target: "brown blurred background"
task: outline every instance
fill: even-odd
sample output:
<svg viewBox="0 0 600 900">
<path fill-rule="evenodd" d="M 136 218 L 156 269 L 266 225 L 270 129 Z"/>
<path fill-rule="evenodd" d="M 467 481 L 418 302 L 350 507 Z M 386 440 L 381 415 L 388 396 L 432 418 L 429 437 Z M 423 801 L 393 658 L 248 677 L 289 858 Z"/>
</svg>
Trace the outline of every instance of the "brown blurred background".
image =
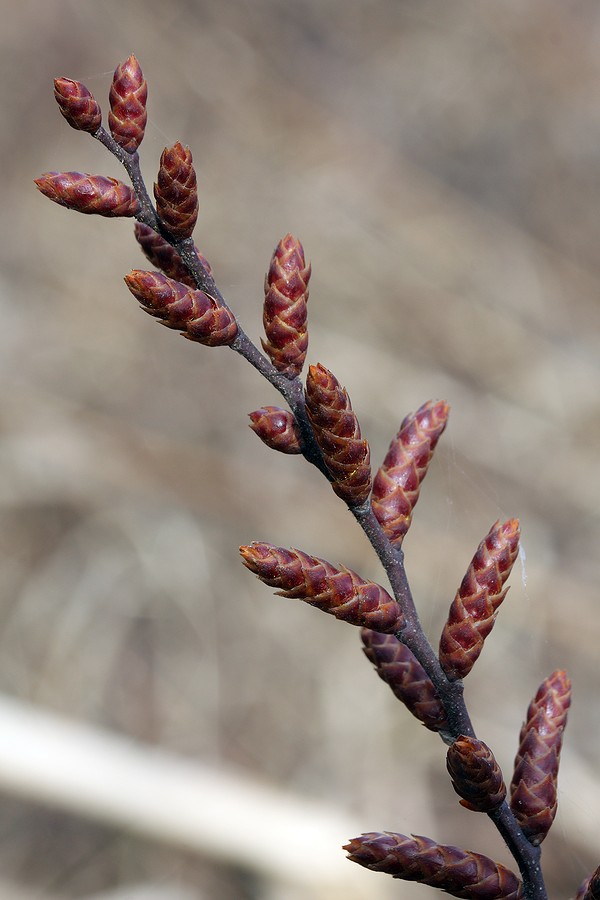
<svg viewBox="0 0 600 900">
<path fill-rule="evenodd" d="M 600 9 L 594 0 L 499 0 L 251 0 L 22 0 L 2 4 L 2 155 L 0 477 L 0 691 L 35 716 L 36 709 L 166 751 L 166 757 L 241 775 L 289 796 L 314 799 L 363 828 L 421 833 L 509 860 L 490 823 L 459 808 L 445 775 L 443 746 L 400 709 L 361 656 L 356 632 L 299 604 L 275 598 L 238 564 L 237 546 L 256 538 L 296 546 L 379 579 L 382 575 L 362 534 L 320 477 L 300 460 L 270 454 L 247 428 L 247 412 L 277 397 L 238 356 L 184 342 L 140 313 L 121 282 L 124 272 L 143 264 L 128 222 L 78 216 L 52 205 L 31 184 L 41 171 L 78 169 L 121 177 L 118 165 L 98 144 L 65 125 L 52 98 L 52 78 L 61 74 L 83 81 L 104 106 L 114 67 L 134 51 L 149 83 L 149 124 L 140 156 L 150 185 L 163 147 L 180 139 L 194 150 L 202 209 L 195 237 L 247 332 L 260 339 L 262 280 L 274 244 L 288 230 L 300 237 L 312 262 L 310 361 L 327 364 L 348 388 L 377 465 L 403 416 L 429 398 L 447 398 L 453 411 L 405 545 L 408 570 L 425 626 L 435 643 L 452 596 L 480 539 L 497 517 L 521 517 L 524 553 L 493 635 L 465 688 L 478 734 L 494 747 L 508 778 L 522 717 L 539 682 L 556 667 L 570 670 L 575 692 L 562 768 L 559 818 L 543 849 L 551 895 L 568 897 L 598 861 L 600 704 L 598 698 L 600 491 Z M 260 900 L 289 896 L 235 853 L 239 822 L 231 820 L 231 859 L 79 806 L 77 797 L 62 802 L 1 771 L 0 876 L 8 897 Z M 370 876 L 369 897 L 426 898 L 429 889 Z"/>
</svg>

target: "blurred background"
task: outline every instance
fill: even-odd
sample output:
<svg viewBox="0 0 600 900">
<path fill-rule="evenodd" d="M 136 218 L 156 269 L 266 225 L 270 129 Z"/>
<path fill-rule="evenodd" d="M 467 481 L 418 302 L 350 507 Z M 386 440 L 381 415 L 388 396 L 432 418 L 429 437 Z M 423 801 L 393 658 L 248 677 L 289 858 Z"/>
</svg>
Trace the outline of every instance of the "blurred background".
<svg viewBox="0 0 600 900">
<path fill-rule="evenodd" d="M 550 894 L 567 898 L 598 863 L 600 703 L 598 584 L 600 572 L 600 9 L 594 0 L 479 3 L 475 0 L 194 0 L 22 0 L 2 5 L 2 128 L 0 501 L 0 890 L 6 898 L 128 898 L 132 900 L 305 900 L 434 896 L 430 890 L 365 872 L 344 861 L 340 845 L 356 832 L 385 829 L 423 834 L 510 861 L 489 821 L 460 809 L 445 773 L 443 745 L 401 709 L 362 656 L 356 631 L 305 606 L 275 597 L 239 564 L 237 546 L 255 539 L 296 546 L 378 580 L 383 577 L 364 536 L 318 474 L 300 460 L 268 452 L 247 427 L 247 412 L 278 398 L 234 353 L 192 345 L 140 313 L 121 281 L 127 270 L 144 265 L 129 222 L 82 217 L 47 202 L 33 187 L 33 178 L 50 169 L 121 175 L 118 165 L 96 142 L 66 126 L 52 97 L 52 79 L 61 74 L 84 82 L 106 110 L 112 71 L 134 51 L 149 83 L 149 123 L 140 157 L 150 185 L 163 147 L 179 140 L 193 148 L 202 208 L 194 237 L 250 337 L 260 339 L 262 282 L 274 245 L 289 230 L 300 238 L 312 263 L 309 361 L 322 361 L 347 387 L 378 466 L 402 418 L 429 398 L 446 398 L 453 409 L 405 544 L 408 571 L 425 628 L 436 644 L 451 599 L 481 538 L 497 518 L 520 517 L 524 544 L 498 624 L 465 688 L 476 729 L 510 775 L 522 717 L 540 681 L 556 668 L 568 668 L 575 686 L 561 773 L 559 816 L 543 850 Z"/>
</svg>

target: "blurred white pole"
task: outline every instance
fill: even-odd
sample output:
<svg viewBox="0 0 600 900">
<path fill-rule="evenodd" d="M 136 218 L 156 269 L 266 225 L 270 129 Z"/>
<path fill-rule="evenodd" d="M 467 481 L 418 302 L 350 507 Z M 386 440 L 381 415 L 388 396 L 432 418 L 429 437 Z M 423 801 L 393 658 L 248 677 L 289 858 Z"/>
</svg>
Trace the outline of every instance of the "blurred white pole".
<svg viewBox="0 0 600 900">
<path fill-rule="evenodd" d="M 247 867 L 276 882 L 305 890 L 303 897 L 354 900 L 389 896 L 385 879 L 346 861 L 340 845 L 365 830 L 357 823 L 326 806 L 289 794 L 230 770 L 212 768 L 63 718 L 0 695 L 0 790 L 122 828 L 164 842 L 191 849 L 219 860 Z"/>
</svg>

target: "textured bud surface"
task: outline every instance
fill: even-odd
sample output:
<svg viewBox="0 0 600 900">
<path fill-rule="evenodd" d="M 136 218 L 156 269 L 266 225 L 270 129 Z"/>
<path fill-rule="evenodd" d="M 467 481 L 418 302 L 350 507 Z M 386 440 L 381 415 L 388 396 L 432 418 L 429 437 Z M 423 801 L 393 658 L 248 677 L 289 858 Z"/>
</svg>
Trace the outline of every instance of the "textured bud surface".
<svg viewBox="0 0 600 900">
<path fill-rule="evenodd" d="M 557 809 L 557 781 L 560 755 L 564 730 L 571 698 L 571 681 L 563 670 L 558 670 L 542 683 L 528 709 L 526 720 L 521 730 L 511 789 L 510 807 L 529 840 L 536 845 L 542 842 L 554 821 Z"/>
<path fill-rule="evenodd" d="M 291 234 L 287 234 L 278 244 L 273 254 L 269 270 L 265 279 L 265 300 L 263 310 L 263 321 L 266 337 L 261 343 L 276 369 L 290 377 L 296 377 L 301 372 L 306 355 L 308 343 L 307 318 L 308 284 L 311 272 L 310 264 L 306 263 L 303 247 Z"/>
<path fill-rule="evenodd" d="M 161 320 L 167 327 L 180 330 L 188 338 L 208 346 L 230 345 L 237 335 L 238 329 L 234 315 L 231 311 L 200 290 L 190 288 L 159 273 L 135 270 L 124 277 L 127 286 L 146 312 Z"/>
<path fill-rule="evenodd" d="M 192 233 L 198 216 L 198 197 L 195 171 L 192 164 L 192 153 L 178 141 L 173 147 L 165 149 L 161 156 L 159 171 L 154 188 L 158 214 L 168 231 L 179 239 L 188 238 Z"/>
<path fill-rule="evenodd" d="M 454 896 L 471 900 L 519 900 L 522 896 L 522 885 L 519 879 L 508 869 L 483 855 L 452 846 L 439 844 L 428 838 L 416 835 L 408 837 L 401 834 L 373 832 L 353 839 L 343 848 L 348 851 L 350 860 L 372 870 L 386 873 L 404 880 L 417 882 L 438 888 Z"/>
<path fill-rule="evenodd" d="M 431 680 L 408 647 L 403 644 L 392 634 L 381 634 L 363 627 L 361 634 L 365 654 L 375 668 L 379 677 L 389 685 L 395 695 L 417 719 L 430 730 L 437 732 L 448 728 L 447 716 Z"/>
<path fill-rule="evenodd" d="M 519 522 L 515 519 L 502 523 L 495 523 L 484 540 L 480 544 L 450 608 L 448 619 L 441 636 L 439 658 L 441 664 L 450 679 L 464 678 L 470 671 L 481 652 L 485 639 L 492 629 L 498 608 L 506 595 L 504 584 L 510 573 L 518 552 L 519 536 Z"/>
<path fill-rule="evenodd" d="M 125 62 L 118 66 L 115 71 L 109 95 L 110 109 L 108 120 L 109 127 L 114 140 L 125 150 L 130 153 L 135 152 L 143 139 L 147 118 L 146 104 L 147 100 L 147 84 L 143 76 L 141 68 L 135 56 L 131 55 Z"/>
<path fill-rule="evenodd" d="M 350 569 L 333 567 L 329 562 L 293 549 L 289 550 L 264 543 L 254 543 L 240 548 L 244 564 L 266 584 L 279 589 L 277 593 L 283 596 L 302 600 L 351 624 L 370 628 L 377 631 L 390 632 L 398 631 L 403 625 L 402 611 L 396 602 L 380 585 L 364 580 Z"/>
<path fill-rule="evenodd" d="M 447 766 L 455 791 L 461 798 L 461 805 L 471 810 L 481 812 L 490 812 L 502 804 L 506 796 L 506 790 L 500 768 L 490 748 L 483 742 L 475 738 L 461 735 L 449 748 L 447 754 Z"/>
<path fill-rule="evenodd" d="M 296 421 L 292 413 L 286 410 L 273 406 L 267 406 L 254 411 L 249 414 L 251 421 L 250 427 L 267 446 L 271 448 L 287 454 L 297 454 L 301 453 L 300 436 Z"/>
<path fill-rule="evenodd" d="M 306 407 L 316 440 L 332 479 L 333 490 L 350 506 L 360 505 L 367 500 L 371 487 L 370 454 L 368 443 L 362 437 L 357 418 L 352 409 L 348 395 L 331 372 L 320 364 L 309 368 L 306 387 Z"/>
<path fill-rule="evenodd" d="M 411 522 L 413 509 L 418 501 L 421 483 L 426 474 L 436 445 L 447 424 L 449 409 L 448 403 L 429 401 L 415 413 L 406 417 L 390 446 L 382 465 L 375 476 L 371 504 L 375 515 L 389 539 L 396 546 L 400 546 Z"/>
<path fill-rule="evenodd" d="M 132 217 L 139 211 L 139 203 L 132 189 L 116 179 L 76 172 L 48 172 L 36 179 L 35 184 L 42 193 L 54 202 L 73 210 L 86 214 L 96 214 L 107 217 Z"/>
<path fill-rule="evenodd" d="M 164 238 L 150 227 L 137 221 L 134 227 L 135 236 L 144 254 L 151 264 L 162 271 L 168 277 L 194 288 L 198 286 L 186 267 L 178 253 Z M 208 274 L 213 273 L 210 265 L 204 256 L 194 247 L 198 259 Z"/>
<path fill-rule="evenodd" d="M 575 896 L 574 900 L 600 900 L 600 866 L 589 876 L 581 884 Z"/>
<path fill-rule="evenodd" d="M 82 83 L 63 77 L 54 80 L 54 94 L 60 110 L 67 122 L 75 129 L 91 133 L 95 133 L 101 125 L 101 111 L 98 103 L 88 89 Z"/>
</svg>

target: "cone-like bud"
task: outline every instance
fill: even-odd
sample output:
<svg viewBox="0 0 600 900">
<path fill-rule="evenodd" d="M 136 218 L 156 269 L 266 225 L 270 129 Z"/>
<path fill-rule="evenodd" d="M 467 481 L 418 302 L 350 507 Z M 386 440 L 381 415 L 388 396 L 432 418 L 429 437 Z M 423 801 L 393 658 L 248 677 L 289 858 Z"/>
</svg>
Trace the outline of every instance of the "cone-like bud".
<svg viewBox="0 0 600 900">
<path fill-rule="evenodd" d="M 329 370 L 320 364 L 310 367 L 306 385 L 306 410 L 312 426 L 315 438 L 332 479 L 333 490 L 350 506 L 360 505 L 367 500 L 371 487 L 370 454 L 368 442 L 362 438 L 357 418 L 352 409 L 348 394 Z"/>
<path fill-rule="evenodd" d="M 146 312 L 161 320 L 167 327 L 180 330 L 189 339 L 208 346 L 230 345 L 237 335 L 238 327 L 233 313 L 201 290 L 192 289 L 157 272 L 134 270 L 124 278 L 127 286 Z"/>
<path fill-rule="evenodd" d="M 519 900 L 522 896 L 522 883 L 510 870 L 483 855 L 451 846 L 443 845 L 425 837 L 415 835 L 408 837 L 401 834 L 373 832 L 365 834 L 350 841 L 344 848 L 348 852 L 350 860 L 372 870 L 386 873 L 400 879 L 417 882 L 438 888 L 454 896 L 468 900 Z"/>
<path fill-rule="evenodd" d="M 468 809 L 479 812 L 491 812 L 502 804 L 506 796 L 506 789 L 500 768 L 490 748 L 483 742 L 475 738 L 461 735 L 449 748 L 447 754 L 447 767 L 456 793 L 461 797 L 460 804 Z"/>
<path fill-rule="evenodd" d="M 265 279 L 265 299 L 263 311 L 263 321 L 266 337 L 262 342 L 263 347 L 277 370 L 292 378 L 300 374 L 306 355 L 308 343 L 307 320 L 308 283 L 311 272 L 310 264 L 306 263 L 303 247 L 291 234 L 287 234 L 278 244 L 272 256 L 270 267 Z"/>
<path fill-rule="evenodd" d="M 562 741 L 571 697 L 571 681 L 563 670 L 558 670 L 542 683 L 528 709 L 526 720 L 520 732 L 519 745 L 511 787 L 510 807 L 530 842 L 537 846 L 544 839 L 551 826 L 557 812 L 557 778 Z"/>
<path fill-rule="evenodd" d="M 91 93 L 82 83 L 63 77 L 59 77 L 54 80 L 54 94 L 62 114 L 72 128 L 91 133 L 95 133 L 101 125 L 101 111 L 99 105 Z"/>
<path fill-rule="evenodd" d="M 249 414 L 251 421 L 250 427 L 267 446 L 271 448 L 287 454 L 297 454 L 301 453 L 300 435 L 295 418 L 291 412 L 274 406 L 267 406 L 254 411 Z"/>
<path fill-rule="evenodd" d="M 600 866 L 589 876 L 581 884 L 575 896 L 574 900 L 600 900 Z"/>
<path fill-rule="evenodd" d="M 192 163 L 192 153 L 178 141 L 173 147 L 165 149 L 161 156 L 159 171 L 154 188 L 158 214 L 166 229 L 178 239 L 186 239 L 192 234 L 198 216 L 198 200 L 196 176 Z"/>
<path fill-rule="evenodd" d="M 147 83 L 143 76 L 141 68 L 135 56 L 131 55 L 125 62 L 118 66 L 115 71 L 109 95 L 110 109 L 108 120 L 109 127 L 114 140 L 127 152 L 134 153 L 139 146 L 144 136 L 147 117 L 146 105 L 147 97 Z"/>
<path fill-rule="evenodd" d="M 298 550 L 281 548 L 265 543 L 255 543 L 240 548 L 244 564 L 266 584 L 279 589 L 277 593 L 283 596 L 302 600 L 351 624 L 389 633 L 399 630 L 403 624 L 403 615 L 396 601 L 379 585 L 365 580 L 349 569 L 335 567 L 325 560 L 310 556 Z"/>
<path fill-rule="evenodd" d="M 194 288 L 198 286 L 193 277 L 188 271 L 180 256 L 170 244 L 159 234 L 150 227 L 140 222 L 136 222 L 134 228 L 135 237 L 148 261 L 170 278 Z M 211 266 L 203 255 L 194 247 L 198 259 L 208 274 L 212 274 Z"/>
<path fill-rule="evenodd" d="M 116 179 L 76 172 L 47 172 L 34 181 L 39 190 L 48 198 L 62 206 L 86 214 L 96 214 L 107 217 L 133 217 L 139 210 L 139 203 L 132 189 Z"/>
<path fill-rule="evenodd" d="M 448 726 L 446 713 L 431 680 L 411 651 L 392 634 L 381 634 L 365 628 L 361 632 L 364 653 L 375 668 L 379 677 L 389 685 L 395 695 L 419 721 L 429 729 L 436 732 L 446 730 Z"/>
<path fill-rule="evenodd" d="M 464 678 L 470 671 L 481 652 L 485 639 L 492 629 L 498 608 L 506 595 L 504 584 L 510 573 L 518 552 L 519 536 L 519 522 L 515 519 L 502 523 L 496 522 L 480 545 L 473 559 L 450 608 L 448 619 L 441 636 L 439 658 L 442 666 L 450 679 Z"/>
<path fill-rule="evenodd" d="M 419 408 L 417 412 L 405 418 L 397 434 L 391 443 L 383 463 L 374 479 L 371 503 L 375 515 L 389 539 L 396 546 L 400 546 L 411 523 L 413 509 L 418 501 L 421 483 L 425 476 L 436 445 L 447 424 L 449 409 L 448 403 L 429 401 Z"/>
</svg>

